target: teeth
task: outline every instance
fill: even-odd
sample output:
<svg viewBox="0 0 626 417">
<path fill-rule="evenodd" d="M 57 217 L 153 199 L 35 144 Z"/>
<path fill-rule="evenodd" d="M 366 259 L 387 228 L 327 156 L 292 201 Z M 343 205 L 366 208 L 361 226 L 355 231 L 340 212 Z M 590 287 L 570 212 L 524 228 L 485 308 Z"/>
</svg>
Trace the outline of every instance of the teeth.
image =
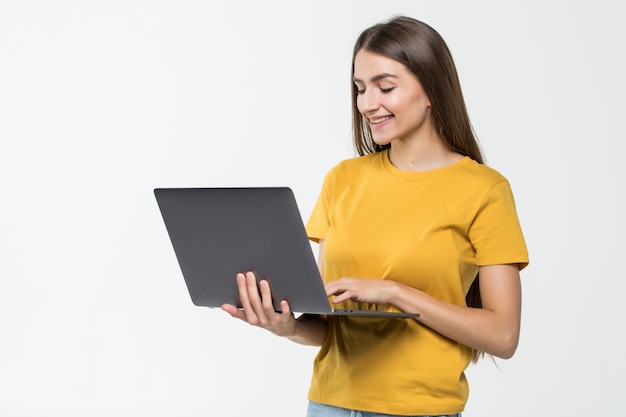
<svg viewBox="0 0 626 417">
<path fill-rule="evenodd" d="M 374 119 L 371 119 L 371 123 L 376 124 L 381 123 L 392 118 L 392 116 L 385 116 L 383 117 L 378 118 Z"/>
</svg>

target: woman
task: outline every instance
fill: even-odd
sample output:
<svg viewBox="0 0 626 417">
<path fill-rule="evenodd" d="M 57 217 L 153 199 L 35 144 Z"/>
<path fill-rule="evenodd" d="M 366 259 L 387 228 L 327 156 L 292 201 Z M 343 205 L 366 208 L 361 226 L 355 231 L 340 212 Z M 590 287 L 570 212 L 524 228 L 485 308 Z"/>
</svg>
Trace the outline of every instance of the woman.
<svg viewBox="0 0 626 417">
<path fill-rule="evenodd" d="M 482 164 L 482 156 L 472 130 L 452 57 L 443 39 L 433 28 L 412 18 L 399 17 L 365 30 L 356 41 L 352 62 L 354 141 L 360 156 L 341 162 L 326 175 L 320 196 L 306 226 L 310 239 L 319 242 L 319 265 L 330 300 L 342 308 L 398 309 L 421 314 L 417 319 L 395 319 L 305 316 L 295 318 L 284 300 L 281 314 L 273 311 L 270 288 L 265 280 L 257 284 L 253 273 L 237 275 L 243 311 L 227 304 L 223 308 L 231 315 L 300 343 L 322 346 L 315 360 L 307 416 L 460 415 L 467 401 L 468 386 L 463 370 L 483 352 L 503 358 L 510 358 L 516 350 L 520 331 L 521 293 L 519 272 L 529 261 L 509 184 L 498 172 Z"/>
</svg>

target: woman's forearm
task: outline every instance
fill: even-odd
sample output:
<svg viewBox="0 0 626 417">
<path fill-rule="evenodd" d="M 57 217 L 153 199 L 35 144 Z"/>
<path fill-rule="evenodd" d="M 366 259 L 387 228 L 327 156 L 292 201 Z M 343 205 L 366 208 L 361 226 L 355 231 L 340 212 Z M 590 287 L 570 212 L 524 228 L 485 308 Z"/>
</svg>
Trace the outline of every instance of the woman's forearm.
<svg viewBox="0 0 626 417">
<path fill-rule="evenodd" d="M 291 336 L 287 336 L 288 339 L 294 342 L 305 345 L 316 346 L 321 346 L 326 339 L 328 334 L 328 325 L 326 319 L 319 315 L 303 314 L 297 318 L 294 334 Z"/>
<path fill-rule="evenodd" d="M 516 266 L 499 265 L 495 267 L 481 269 L 481 293 L 483 300 L 483 308 L 471 308 L 455 305 L 438 300 L 423 292 L 400 284 L 396 289 L 393 304 L 405 311 L 420 313 L 419 322 L 452 339 L 471 347 L 502 358 L 509 358 L 514 354 L 519 340 L 521 307 L 521 292 L 519 280 L 519 273 Z"/>
</svg>

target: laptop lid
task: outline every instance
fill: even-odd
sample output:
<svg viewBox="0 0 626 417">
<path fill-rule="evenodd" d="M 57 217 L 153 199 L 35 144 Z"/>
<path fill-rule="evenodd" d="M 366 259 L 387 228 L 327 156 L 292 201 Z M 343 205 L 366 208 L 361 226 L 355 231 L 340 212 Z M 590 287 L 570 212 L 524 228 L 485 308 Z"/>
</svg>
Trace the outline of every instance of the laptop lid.
<svg viewBox="0 0 626 417">
<path fill-rule="evenodd" d="M 258 279 L 267 279 L 272 290 L 274 309 L 280 312 L 280 301 L 284 299 L 288 301 L 293 312 L 301 313 L 328 314 L 357 314 L 383 316 L 415 317 L 420 315 L 390 312 L 341 310 L 333 309 L 329 303 L 311 246 L 292 190 L 287 187 L 257 187 L 253 188 L 155 188 L 154 193 L 192 302 L 197 306 L 218 307 L 225 303 L 241 307 L 235 277 L 238 272 L 254 271 Z"/>
</svg>

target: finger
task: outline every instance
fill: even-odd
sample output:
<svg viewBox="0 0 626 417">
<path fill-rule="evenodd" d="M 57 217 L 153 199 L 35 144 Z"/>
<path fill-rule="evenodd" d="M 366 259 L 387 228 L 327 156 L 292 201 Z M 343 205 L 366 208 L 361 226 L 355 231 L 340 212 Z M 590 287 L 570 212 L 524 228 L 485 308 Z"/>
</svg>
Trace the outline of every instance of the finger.
<svg viewBox="0 0 626 417">
<path fill-rule="evenodd" d="M 333 281 L 325 283 L 324 285 L 328 296 L 338 293 L 341 293 L 349 289 L 354 284 L 353 280 L 346 278 L 340 278 L 340 279 Z"/>
<path fill-rule="evenodd" d="M 333 295 L 331 298 L 332 303 L 336 304 L 352 299 L 351 293 L 348 291 L 341 292 L 343 293 Z"/>
<path fill-rule="evenodd" d="M 271 290 L 269 283 L 265 280 L 261 280 L 259 283 L 262 300 L 263 305 L 268 318 L 268 324 L 270 319 L 271 321 L 276 315 L 278 319 L 277 313 L 272 301 Z M 281 311 L 279 321 L 286 322 L 291 319 L 293 315 L 290 309 L 289 303 L 285 300 L 280 301 L 280 307 Z"/>
<path fill-rule="evenodd" d="M 246 285 L 249 302 L 251 307 L 254 312 L 254 317 L 259 320 L 255 324 L 259 322 L 263 323 L 267 322 L 267 317 L 264 310 L 255 274 L 250 271 L 245 274 Z"/>
<path fill-rule="evenodd" d="M 336 281 L 334 282 L 326 283 L 325 286 L 326 295 L 328 296 L 335 295 L 333 294 L 337 293 L 337 286 Z"/>
<path fill-rule="evenodd" d="M 275 310 L 272 301 L 271 290 L 269 284 L 266 279 L 259 282 L 262 304 L 264 309 L 269 312 L 275 312 Z"/>
<path fill-rule="evenodd" d="M 331 298 L 331 302 L 335 304 L 351 299 L 354 293 L 353 288 L 349 285 L 352 283 L 348 279 L 342 278 L 342 279 L 325 284 L 325 288 L 327 296 Z"/>
<path fill-rule="evenodd" d="M 326 295 L 328 296 L 339 295 L 345 293 L 345 292 L 350 290 L 350 285 L 349 287 L 348 282 L 341 280 L 343 281 L 335 281 L 325 284 Z"/>
<path fill-rule="evenodd" d="M 247 320 L 244 311 L 233 305 L 229 304 L 223 304 L 221 307 L 222 310 L 226 312 L 234 318 L 247 322 Z"/>
<path fill-rule="evenodd" d="M 282 300 L 280 304 L 282 313 L 281 314 L 283 320 L 290 320 L 293 315 L 290 309 L 289 303 L 285 300 Z"/>
<path fill-rule="evenodd" d="M 256 323 L 257 317 L 250 301 L 250 297 L 248 289 L 246 276 L 242 273 L 238 273 L 236 279 L 241 303 L 245 317 L 247 322 Z"/>
</svg>

